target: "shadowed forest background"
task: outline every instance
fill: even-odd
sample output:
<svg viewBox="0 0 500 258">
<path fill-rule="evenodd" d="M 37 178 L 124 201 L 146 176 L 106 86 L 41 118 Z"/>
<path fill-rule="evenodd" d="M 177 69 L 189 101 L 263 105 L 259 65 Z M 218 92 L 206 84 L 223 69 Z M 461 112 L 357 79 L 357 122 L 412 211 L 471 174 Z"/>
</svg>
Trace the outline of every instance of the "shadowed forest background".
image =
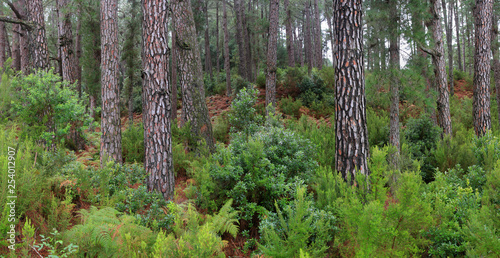
<svg viewBox="0 0 500 258">
<path fill-rule="evenodd" d="M 500 1 L 492 0 L 174 0 L 2 0 L 0 10 L 0 257 L 447 257 L 500 257 L 500 46 L 498 32 Z"/>
</svg>

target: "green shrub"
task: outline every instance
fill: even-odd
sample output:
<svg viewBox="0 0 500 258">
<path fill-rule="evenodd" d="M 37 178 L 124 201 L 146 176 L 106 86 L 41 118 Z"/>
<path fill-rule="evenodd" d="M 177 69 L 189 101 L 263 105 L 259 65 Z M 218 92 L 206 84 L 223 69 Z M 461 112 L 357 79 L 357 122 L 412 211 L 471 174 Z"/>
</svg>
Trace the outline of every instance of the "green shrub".
<svg viewBox="0 0 500 258">
<path fill-rule="evenodd" d="M 302 106 L 302 103 L 300 99 L 295 101 L 290 96 L 286 98 L 282 98 L 280 102 L 280 108 L 283 113 L 291 116 L 297 118 L 300 116 L 300 111 L 299 111 Z"/>
<path fill-rule="evenodd" d="M 126 162 L 140 162 L 140 163 L 144 162 L 144 129 L 142 123 L 135 123 L 137 124 L 132 124 L 128 126 L 122 134 L 122 143 L 123 157 Z"/>
<path fill-rule="evenodd" d="M 295 89 L 298 87 L 298 83 L 302 82 L 307 73 L 307 67 L 303 66 L 305 67 L 289 67 L 287 68 L 285 77 L 284 82 L 284 87 L 288 89 Z"/>
<path fill-rule="evenodd" d="M 367 124 L 368 134 L 368 139 L 370 146 L 378 146 L 380 147 L 388 144 L 390 131 L 389 130 L 390 120 L 389 115 L 385 110 L 379 110 L 377 114 L 372 108 L 367 108 L 366 113 Z"/>
<path fill-rule="evenodd" d="M 259 74 L 256 79 L 256 84 L 259 89 L 265 89 L 266 85 L 266 77 L 265 73 L 259 73 Z"/>
<path fill-rule="evenodd" d="M 322 80 L 323 81 L 326 88 L 334 89 L 335 87 L 335 69 L 331 66 L 322 66 L 324 67 L 320 70 L 319 75 Z"/>
<path fill-rule="evenodd" d="M 450 107 L 451 118 L 453 129 L 456 132 L 463 130 L 465 131 L 473 129 L 473 115 L 472 117 L 473 112 L 472 107 L 473 107 L 472 98 L 467 98 L 459 99 L 456 95 L 451 98 Z"/>
<path fill-rule="evenodd" d="M 477 161 L 477 164 L 483 167 L 487 171 L 493 169 L 496 163 L 500 158 L 500 140 L 490 132 L 489 132 L 481 137 L 475 137 L 473 141 L 474 145 L 473 149 L 474 155 Z"/>
<path fill-rule="evenodd" d="M 213 125 L 213 134 L 215 139 L 220 142 L 227 143 L 229 140 L 229 130 L 230 128 L 229 123 L 228 112 L 223 112 L 215 118 L 215 121 Z"/>
<path fill-rule="evenodd" d="M 11 116 L 11 104 L 12 100 L 11 83 L 11 79 L 15 72 L 11 68 L 11 64 L 12 62 L 10 58 L 4 63 L 4 67 L 0 69 L 1 80 L 0 87 L 0 119 L 4 120 Z"/>
<path fill-rule="evenodd" d="M 421 169 L 422 177 L 425 182 L 430 182 L 433 178 L 435 170 L 435 161 L 432 153 L 436 147 L 437 143 L 442 131 L 440 127 L 436 126 L 429 117 L 425 116 L 417 119 L 410 119 L 407 121 L 406 128 L 403 132 L 404 137 L 408 144 L 413 157 L 423 162 Z"/>
<path fill-rule="evenodd" d="M 335 98 L 334 94 L 328 93 L 323 93 L 321 98 L 320 99 L 322 100 L 314 100 L 310 106 L 311 109 L 317 117 L 327 117 L 334 116 Z"/>
<path fill-rule="evenodd" d="M 251 84 L 240 76 L 236 74 L 232 74 L 231 77 L 231 83 L 233 96 L 237 96 L 239 92 L 243 89 L 249 89 L 251 88 Z"/>
<path fill-rule="evenodd" d="M 231 126 L 231 132 L 242 132 L 247 136 L 253 133 L 257 130 L 258 126 L 262 119 L 261 116 L 256 114 L 256 109 L 252 106 L 254 106 L 257 100 L 257 95 L 258 91 L 255 89 L 245 89 L 247 88 L 241 90 L 237 95 L 236 99 L 232 103 L 232 109 L 229 115 L 229 122 Z"/>
<path fill-rule="evenodd" d="M 313 201 L 306 195 L 306 187 L 298 187 L 294 201 L 287 205 L 282 212 L 277 203 L 275 203 L 276 213 L 272 213 L 261 222 L 259 228 L 262 244 L 258 245 L 266 257 L 297 257 L 300 250 L 305 251 L 311 254 L 315 257 L 324 257 L 326 252 L 329 248 L 328 243 L 332 240 L 337 229 L 335 226 L 336 220 L 331 213 L 316 209 L 313 205 Z"/>
<path fill-rule="evenodd" d="M 42 141 L 49 146 L 54 143 L 62 143 L 72 128 L 72 123 L 78 123 L 84 126 L 75 129 L 82 133 L 90 123 L 91 120 L 86 111 L 84 106 L 78 97 L 78 93 L 75 89 L 75 85 L 71 85 L 64 81 L 62 83 L 60 77 L 51 71 L 40 71 L 35 74 L 30 74 L 25 76 L 21 75 L 13 78 L 12 83 L 14 95 L 13 109 L 17 115 L 24 124 L 22 133 L 23 139 L 26 135 L 36 141 Z M 85 99 L 84 95 L 81 99 Z"/>
<path fill-rule="evenodd" d="M 473 150 L 474 146 L 473 144 L 474 134 L 472 130 L 459 129 L 459 131 L 455 131 L 455 136 L 444 135 L 443 139 L 440 139 L 437 143 L 435 151 L 433 151 L 433 155 L 439 170 L 443 172 L 460 165 L 465 168 L 469 167 L 476 163 L 476 161 Z"/>
</svg>

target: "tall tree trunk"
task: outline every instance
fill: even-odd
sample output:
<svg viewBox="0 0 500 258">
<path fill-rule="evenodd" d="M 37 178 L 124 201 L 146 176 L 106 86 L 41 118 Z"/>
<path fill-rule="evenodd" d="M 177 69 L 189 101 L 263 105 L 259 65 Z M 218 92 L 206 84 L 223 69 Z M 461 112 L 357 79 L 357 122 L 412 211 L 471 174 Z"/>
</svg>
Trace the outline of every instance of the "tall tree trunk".
<svg viewBox="0 0 500 258">
<path fill-rule="evenodd" d="M 332 56 L 332 63 L 334 67 L 336 62 L 335 59 L 335 50 L 334 46 L 333 29 L 332 22 L 330 14 L 331 10 L 329 2 L 331 2 L 326 0 L 325 1 L 325 13 L 328 26 L 329 30 L 329 34 L 331 46 Z M 368 60 L 369 58 L 369 52 L 368 54 Z M 369 64 L 368 67 L 369 69 Z"/>
<path fill-rule="evenodd" d="M 211 58 L 210 43 L 209 28 L 208 9 L 208 1 L 206 1 L 203 7 L 205 18 L 206 25 L 205 32 L 205 72 L 209 73 L 211 79 L 213 77 L 212 68 Z"/>
<path fill-rule="evenodd" d="M 246 58 L 247 54 L 246 53 L 246 49 L 244 45 L 243 38 L 244 37 L 243 32 L 242 12 L 242 8 L 241 1 L 243 0 L 234 0 L 234 5 L 236 20 L 236 41 L 238 46 L 239 58 L 239 67 L 238 65 L 240 77 L 241 76 L 245 78 L 246 78 L 247 70 L 246 63 L 247 65 Z"/>
<path fill-rule="evenodd" d="M 435 75 L 435 86 L 438 92 L 437 104 L 438 122 L 439 126 L 443 129 L 443 133 L 451 135 L 452 129 L 449 102 L 449 97 L 444 52 L 444 44 L 442 40 L 442 31 L 440 17 L 440 5 L 438 0 L 430 0 L 430 12 L 432 16 L 431 20 L 429 22 L 429 27 L 432 33 L 432 37 L 434 42 L 434 47 L 431 53 L 433 63 L 435 67 L 434 71 Z"/>
<path fill-rule="evenodd" d="M 299 35 L 298 46 L 296 49 L 298 50 L 298 57 L 300 64 L 301 67 L 304 66 L 306 57 L 305 59 L 306 54 L 304 50 L 304 38 L 305 22 L 303 22 L 302 25 Z"/>
<path fill-rule="evenodd" d="M 450 86 L 450 96 L 454 96 L 454 90 L 453 69 L 453 58 L 452 37 L 452 21 L 453 13 L 451 9 L 452 3 L 451 1 L 449 4 L 450 9 L 449 14 L 449 20 L 447 16 L 446 0 L 442 0 L 443 15 L 446 32 L 446 37 L 448 52 L 448 82 Z"/>
<path fill-rule="evenodd" d="M 455 0 L 455 6 L 454 10 L 455 16 L 454 16 L 456 32 L 457 49 L 458 59 L 459 70 L 462 71 L 463 71 L 462 60 L 461 48 L 460 41 L 460 35 L 459 30 L 460 32 L 460 26 L 458 13 L 458 0 Z"/>
<path fill-rule="evenodd" d="M 216 3 L 216 56 L 217 54 L 216 62 L 216 66 L 217 76 L 219 72 L 220 74 L 220 50 L 219 27 L 219 0 L 217 0 Z"/>
<path fill-rule="evenodd" d="M 6 55 L 5 55 L 8 42 L 6 36 L 7 36 L 4 22 L 0 22 L 0 69 L 5 69 L 4 64 L 6 60 Z M 0 9 L 0 15 L 3 15 L 3 13 Z M 1 77 L 0 79 L 1 81 Z"/>
<path fill-rule="evenodd" d="M 244 13 L 245 8 L 244 3 L 245 5 L 245 0 L 243 0 L 243 3 L 241 7 L 242 13 L 243 34 L 244 40 L 244 45 L 246 56 L 245 60 L 246 62 L 246 69 L 247 67 L 246 74 L 247 80 L 251 82 L 254 82 L 253 76 L 252 59 L 252 54 L 250 33 L 248 25 L 249 15 Z M 247 14 L 250 10 L 250 6 L 248 6 L 248 10 Z"/>
<path fill-rule="evenodd" d="M 492 15 L 492 25 L 491 42 L 493 61 L 494 80 L 495 82 L 496 96 L 497 104 L 500 103 L 500 64 L 499 57 L 500 59 L 499 53 L 500 43 L 498 40 L 498 20 L 496 15 Z M 498 108 L 498 109 L 499 125 L 500 123 L 500 108 Z"/>
<path fill-rule="evenodd" d="M 24 74 L 28 74 L 29 70 L 29 59 L 30 55 L 28 41 L 29 43 L 28 36 L 29 36 L 27 30 L 20 25 L 18 26 L 19 44 L 19 64 L 20 70 Z M 28 13 L 26 9 L 26 4 L 25 0 L 19 0 L 14 4 L 21 15 L 21 16 L 26 17 Z"/>
<path fill-rule="evenodd" d="M 77 85 L 77 90 L 79 95 L 79 99 L 81 99 L 82 95 L 82 91 L 81 87 L 82 83 L 82 68 L 80 64 L 80 59 L 82 56 L 81 32 L 81 19 L 78 19 L 76 29 L 76 34 L 75 49 L 76 53 L 75 64 L 76 73 Z M 81 7 L 79 7 L 77 13 L 78 13 L 78 17 L 81 17 Z"/>
<path fill-rule="evenodd" d="M 149 192 L 155 190 L 161 193 L 165 199 L 172 199 L 174 195 L 174 186 L 175 184 L 172 149 L 171 120 L 171 109 L 170 90 L 167 79 L 169 70 L 168 59 L 167 30 L 166 32 L 167 9 L 167 2 L 159 0 L 143 0 L 143 32 L 142 36 L 143 40 L 142 55 L 143 79 L 143 101 L 144 141 L 145 157 L 144 166 L 149 175 L 147 182 Z"/>
<path fill-rule="evenodd" d="M 105 166 L 108 158 L 112 159 L 116 162 L 122 164 L 121 130 L 121 125 L 119 103 L 120 94 L 118 84 L 119 59 L 118 50 L 118 19 L 117 15 L 118 5 L 118 0 L 102 0 L 100 16 L 101 24 L 101 96 L 102 100 L 101 123 L 101 139 L 100 156 L 101 166 Z"/>
<path fill-rule="evenodd" d="M 469 63 L 465 62 L 464 61 L 464 65 L 466 70 L 469 75 L 472 75 L 472 67 L 470 64 L 471 60 L 473 59 L 472 52 L 473 46 L 472 42 L 472 38 L 471 33 L 472 35 L 472 30 L 471 25 L 469 19 L 471 19 L 467 16 L 466 15 L 466 20 L 467 26 L 466 30 L 467 42 L 467 47 L 466 49 L 468 50 L 467 57 Z M 464 57 L 465 55 L 465 49 L 464 51 Z"/>
<path fill-rule="evenodd" d="M 390 55 L 391 83 L 390 88 L 391 96 L 390 119 L 390 128 L 389 143 L 395 147 L 396 151 L 390 158 L 390 160 L 395 169 L 399 169 L 400 136 L 399 121 L 399 98 L 400 58 L 399 33 L 398 31 L 400 22 L 398 10 L 397 8 L 398 4 L 398 0 L 388 0 L 390 16 L 389 20 L 390 38 L 390 45 L 389 49 Z"/>
<path fill-rule="evenodd" d="M 288 57 L 288 66 L 293 67 L 295 66 L 294 51 L 293 52 L 292 34 L 291 15 L 291 11 L 289 7 L 289 0 L 285 0 L 284 3 L 284 7 L 286 14 L 285 27 L 286 25 L 286 45 Z"/>
<path fill-rule="evenodd" d="M 171 84 L 172 94 L 171 98 L 172 106 L 172 120 L 178 119 L 177 118 L 177 106 L 178 100 L 177 95 L 177 86 L 178 88 L 177 81 L 178 81 L 177 76 L 177 62 L 178 64 L 177 57 L 177 47 L 175 34 L 174 30 L 172 30 L 172 37 L 171 60 L 172 64 L 171 73 L 172 71 L 171 80 Z M 177 124 L 173 125 L 177 127 Z M 173 24 L 172 23 L 172 27 L 173 29 Z"/>
<path fill-rule="evenodd" d="M 224 40 L 224 68 L 226 75 L 226 96 L 230 96 L 231 94 L 231 88 L 230 69 L 230 63 L 229 48 L 228 43 L 229 45 L 229 37 L 227 21 L 226 0 L 222 0 L 223 2 L 223 20 Z"/>
<path fill-rule="evenodd" d="M 184 126 L 185 122 L 190 122 L 191 130 L 192 134 L 200 138 L 204 138 L 209 149 L 213 152 L 215 148 L 212 132 L 212 127 L 206 103 L 200 53 L 197 47 L 196 31 L 195 27 L 193 14 L 190 0 L 173 0 L 171 4 L 176 42 L 178 48 L 176 52 L 178 55 L 178 68 L 182 93 L 182 107 L 181 122 Z"/>
<path fill-rule="evenodd" d="M 314 0 L 314 4 L 315 24 L 315 33 L 314 31 L 315 39 L 315 56 L 316 60 L 315 61 L 315 65 L 318 69 L 322 69 L 323 62 L 322 55 L 322 39 L 321 24 L 319 8 L 318 4 L 318 0 Z"/>
<path fill-rule="evenodd" d="M 335 73 L 336 77 L 336 107 L 335 118 L 336 152 L 336 169 L 347 181 L 349 177 L 354 180 L 354 173 L 369 174 L 368 165 L 369 152 L 368 139 L 366 120 L 366 107 L 363 50 L 363 26 L 362 17 L 363 9 L 361 0 L 334 0 L 335 20 L 335 37 L 338 48 L 337 55 L 338 56 Z"/>
<path fill-rule="evenodd" d="M 17 71 L 21 71 L 21 60 L 20 43 L 20 39 L 21 29 L 19 24 L 13 24 L 13 28 L 12 39 L 13 43 L 12 44 L 12 68 Z"/>
<path fill-rule="evenodd" d="M 476 4 L 474 12 L 475 22 L 475 43 L 474 68 L 473 91 L 473 108 L 474 128 L 477 136 L 479 137 L 484 135 L 487 131 L 491 129 L 490 98 L 490 94 L 489 90 L 490 84 L 491 36 L 493 0 L 476 0 Z"/>
<path fill-rule="evenodd" d="M 278 34 L 279 12 L 279 0 L 271 0 L 269 8 L 269 31 L 267 53 L 266 83 L 266 114 L 269 118 L 268 109 L 267 109 L 271 104 L 274 109 L 276 106 L 276 84 L 277 46 Z M 271 111 L 274 112 L 274 110 Z"/>
<path fill-rule="evenodd" d="M 33 46 L 29 46 L 32 60 L 30 66 L 34 69 L 46 69 L 48 66 L 48 49 L 46 37 L 45 32 L 44 9 L 43 10 L 42 0 L 28 0 L 28 14 L 29 20 L 35 23 L 34 30 L 30 32 L 31 38 L 28 42 L 28 44 L 33 44 Z"/>
<path fill-rule="evenodd" d="M 67 0 L 57 0 L 57 2 L 59 13 L 59 22 L 61 23 L 58 30 L 59 44 L 60 49 L 61 53 L 62 75 L 63 80 L 70 81 L 68 82 L 74 83 L 77 78 L 76 78 L 74 62 L 74 51 L 72 29 L 71 19 L 72 14 L 67 10 Z"/>
<path fill-rule="evenodd" d="M 305 60 L 306 64 L 307 62 L 308 68 L 309 75 L 312 69 L 314 57 L 313 59 L 313 48 L 311 38 L 311 31 L 312 25 L 311 27 L 310 8 L 310 0 L 305 1 L 305 20 L 306 20 L 305 24 L 304 39 Z"/>
</svg>

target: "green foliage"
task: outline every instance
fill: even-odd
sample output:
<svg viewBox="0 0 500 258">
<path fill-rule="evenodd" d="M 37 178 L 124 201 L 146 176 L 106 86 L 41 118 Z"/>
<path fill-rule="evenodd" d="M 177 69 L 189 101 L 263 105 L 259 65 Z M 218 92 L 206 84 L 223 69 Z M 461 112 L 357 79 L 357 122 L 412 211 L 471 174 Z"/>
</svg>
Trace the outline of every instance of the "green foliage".
<svg viewBox="0 0 500 258">
<path fill-rule="evenodd" d="M 41 243 L 38 245 L 33 245 L 39 250 L 37 251 L 41 251 L 44 247 L 47 247 L 50 255 L 47 257 L 71 257 L 73 253 L 76 253 L 78 249 L 78 246 L 70 243 L 70 244 L 63 248 L 62 249 L 63 243 L 63 241 L 59 239 L 61 234 L 55 229 L 54 230 L 54 231 L 50 233 L 53 236 L 48 236 L 40 235 L 41 237 Z"/>
<path fill-rule="evenodd" d="M 240 76 L 236 74 L 232 74 L 231 76 L 231 80 L 232 92 L 234 96 L 238 96 L 239 92 L 243 89 L 247 89 L 247 90 L 252 88 L 250 83 Z"/>
<path fill-rule="evenodd" d="M 315 257 L 324 257 L 327 250 L 329 249 L 328 242 L 332 240 L 337 228 L 335 227 L 336 219 L 331 213 L 316 209 L 313 205 L 313 201 L 306 195 L 306 188 L 302 186 L 297 189 L 294 201 L 284 207 L 283 213 L 276 202 L 275 205 L 277 213 L 273 213 L 261 222 L 259 229 L 262 239 L 262 244 L 259 246 L 264 255 L 270 257 L 297 257 L 297 254 L 304 251 L 311 254 Z"/>
<path fill-rule="evenodd" d="M 455 131 L 455 135 L 452 137 L 448 135 L 444 135 L 443 139 L 440 139 L 437 143 L 436 148 L 433 152 L 434 159 L 439 170 L 443 172 L 460 165 L 465 168 L 469 167 L 476 163 L 476 161 L 473 150 L 474 148 L 473 140 L 475 136 L 473 130 L 458 129 L 460 130 Z"/>
<path fill-rule="evenodd" d="M 496 163 L 500 158 L 500 140 L 490 132 L 489 132 L 481 137 L 475 137 L 473 141 L 474 145 L 473 149 L 474 155 L 477 161 L 477 164 L 483 167 L 486 171 L 493 169 Z"/>
<path fill-rule="evenodd" d="M 473 83 L 471 77 L 467 72 L 454 69 L 453 72 L 453 77 L 455 81 L 461 81 L 461 80 L 465 81 L 465 89 L 468 90 L 472 90 Z"/>
<path fill-rule="evenodd" d="M 78 94 L 74 88 L 76 85 L 70 85 L 66 82 L 61 82 L 61 78 L 52 71 L 39 71 L 35 74 L 24 76 L 21 75 L 12 79 L 12 86 L 15 90 L 13 108 L 16 114 L 27 126 L 23 126 L 22 136 L 31 138 L 37 141 L 43 140 L 48 146 L 53 143 L 58 143 L 62 142 L 69 132 L 71 128 L 71 123 L 78 122 L 84 126 L 75 129 L 82 133 L 90 123 L 90 119 L 83 104 L 78 98 Z"/>
<path fill-rule="evenodd" d="M 388 144 L 389 138 L 389 130 L 390 120 L 389 115 L 385 110 L 380 110 L 376 112 L 371 108 L 367 108 L 366 112 L 367 114 L 367 120 L 368 138 L 370 146 L 378 146 L 380 147 Z"/>
<path fill-rule="evenodd" d="M 158 234 L 156 242 L 153 248 L 153 257 L 224 257 L 223 249 L 227 243 L 221 239 L 220 235 L 226 232 L 236 237 L 238 229 L 236 217 L 237 213 L 231 209 L 232 200 L 228 200 L 222 207 L 218 213 L 214 216 L 207 215 L 205 219 L 197 212 L 195 207 L 189 202 L 178 205 L 174 203 L 169 204 L 169 210 L 175 217 L 175 225 L 173 229 L 173 233 L 167 235 L 162 231 Z"/>
<path fill-rule="evenodd" d="M 266 77 L 265 73 L 259 73 L 259 74 L 256 79 L 256 86 L 260 89 L 265 89 L 266 83 Z"/>
<path fill-rule="evenodd" d="M 300 112 L 299 111 L 302 106 L 302 101 L 299 99 L 295 101 L 290 96 L 286 98 L 282 98 L 280 102 L 280 108 L 283 113 L 291 116 L 297 118 L 300 116 Z"/>
<path fill-rule="evenodd" d="M 456 132 L 463 130 L 473 130 L 473 116 L 472 118 L 473 110 L 472 111 L 473 104 L 471 98 L 467 98 L 459 99 L 456 95 L 451 98 L 450 107 L 451 118 L 453 129 Z"/>
<path fill-rule="evenodd" d="M 288 67 L 286 70 L 284 78 L 284 87 L 287 89 L 293 90 L 297 90 L 298 92 L 298 84 L 302 82 L 307 73 L 307 67 L 305 66 L 303 67 Z"/>
<path fill-rule="evenodd" d="M 439 138 L 442 131 L 440 127 L 436 126 L 429 117 L 425 116 L 417 119 L 409 119 L 406 125 L 406 128 L 403 133 L 404 137 L 408 144 L 413 157 L 419 160 L 423 163 L 421 170 L 422 176 L 425 182 L 429 182 L 433 179 L 433 175 L 435 171 L 435 161 L 432 153 L 436 147 Z"/>
<path fill-rule="evenodd" d="M 85 210 L 79 210 L 82 224 L 75 226 L 64 234 L 64 239 L 73 241 L 79 246 L 78 257 L 140 257 L 146 257 L 154 243 L 155 236 L 151 230 L 142 226 L 137 225 L 133 217 L 126 215 L 121 215 L 114 208 L 106 207 L 99 210 L 95 207 L 91 207 L 89 211 Z"/>
<path fill-rule="evenodd" d="M 335 102 L 335 96 L 331 93 L 323 93 L 320 99 L 321 100 L 315 100 L 311 103 L 310 107 L 311 109 L 317 117 L 328 117 L 333 116 L 334 112 Z"/>
<path fill-rule="evenodd" d="M 262 117 L 256 113 L 256 109 L 253 107 L 257 100 L 257 95 L 258 91 L 255 89 L 251 89 L 243 88 L 237 95 L 236 99 L 232 103 L 232 109 L 229 115 L 229 122 L 231 126 L 231 132 L 241 132 L 245 135 L 248 136 L 253 133 L 258 129 L 258 124 L 262 122 Z"/>
<path fill-rule="evenodd" d="M 126 162 L 144 162 L 144 131 L 142 122 L 135 124 L 130 124 L 125 130 L 122 134 L 122 155 Z"/>
<path fill-rule="evenodd" d="M 322 80 L 323 81 L 326 88 L 334 89 L 335 87 L 335 69 L 331 66 L 323 66 L 323 68 L 319 71 L 319 75 Z"/>
<path fill-rule="evenodd" d="M 320 76 L 313 72 L 312 79 L 306 76 L 302 79 L 301 83 L 297 85 L 300 92 L 300 98 L 305 106 L 311 107 L 312 104 L 316 101 L 322 101 L 324 96 L 322 95 L 325 93 L 332 93 L 332 90 L 327 88 L 323 80 Z"/>
<path fill-rule="evenodd" d="M 10 117 L 10 113 L 12 97 L 11 86 L 11 79 L 14 74 L 14 72 L 11 68 L 12 59 L 8 58 L 5 62 L 3 68 L 0 68 L 1 79 L 0 86 L 0 117 L 2 120 Z"/>
<path fill-rule="evenodd" d="M 220 142 L 227 143 L 229 140 L 229 130 L 230 128 L 229 123 L 228 112 L 223 112 L 217 116 L 213 125 L 213 134 L 215 139 Z"/>
</svg>

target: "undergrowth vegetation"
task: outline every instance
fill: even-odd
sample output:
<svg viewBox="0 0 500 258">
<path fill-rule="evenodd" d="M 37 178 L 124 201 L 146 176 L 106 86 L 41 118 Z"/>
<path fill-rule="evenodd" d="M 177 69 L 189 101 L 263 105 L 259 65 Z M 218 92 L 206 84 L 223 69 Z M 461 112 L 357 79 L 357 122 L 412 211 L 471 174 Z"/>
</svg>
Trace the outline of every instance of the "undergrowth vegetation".
<svg viewBox="0 0 500 258">
<path fill-rule="evenodd" d="M 395 148 L 389 147 L 388 81 L 379 73 L 367 73 L 367 122 L 370 151 L 370 176 L 357 175 L 347 181 L 335 171 L 334 84 L 332 67 L 308 72 L 306 67 L 278 69 L 278 83 L 288 94 L 279 101 L 280 112 L 264 120 L 264 107 L 258 104 L 258 91 L 240 77 L 233 77 L 235 96 L 231 108 L 215 118 L 214 135 L 218 142 L 215 153 L 188 151 L 198 141 L 191 136 L 189 126 L 178 128 L 176 122 L 172 123 L 172 144 L 176 185 L 175 199 L 165 200 L 160 193 L 147 191 L 146 182 L 148 175 L 143 168 L 144 154 L 143 148 L 144 128 L 140 122 L 124 125 L 122 140 L 124 164 L 109 162 L 100 168 L 98 151 L 99 133 L 90 128 L 81 131 L 87 141 L 88 149 L 95 148 L 94 153 L 70 151 L 64 147 L 67 135 L 73 123 L 91 124 L 82 108 L 85 103 L 77 101 L 73 88 L 49 73 L 23 76 L 7 71 L 3 74 L 0 94 L 8 96 L 9 102 L 2 100 L 0 134 L 0 257 L 13 257 L 223 257 L 227 254 L 249 257 L 393 257 L 433 256 L 440 257 L 500 257 L 500 142 L 498 131 L 494 130 L 478 139 L 472 127 L 471 99 L 451 98 L 452 136 L 444 136 L 426 110 L 433 108 L 434 92 L 425 95 L 411 94 L 406 86 L 401 92 L 401 131 L 400 170 L 394 170 L 388 161 Z M 16 205 L 13 216 L 9 205 L 9 163 L 15 158 Z M 401 81 L 421 90 L 426 85 L 418 73 L 403 71 Z M 223 75 L 212 78 L 206 77 L 208 91 L 215 94 L 225 91 Z M 16 229 L 13 251 L 7 237 L 12 224 Z M 455 72 L 455 79 L 469 81 L 468 75 Z M 266 86 L 262 72 L 256 80 L 261 88 Z M 43 87 L 57 87 L 48 96 Z M 47 150 L 47 143 L 57 147 Z"/>
</svg>

